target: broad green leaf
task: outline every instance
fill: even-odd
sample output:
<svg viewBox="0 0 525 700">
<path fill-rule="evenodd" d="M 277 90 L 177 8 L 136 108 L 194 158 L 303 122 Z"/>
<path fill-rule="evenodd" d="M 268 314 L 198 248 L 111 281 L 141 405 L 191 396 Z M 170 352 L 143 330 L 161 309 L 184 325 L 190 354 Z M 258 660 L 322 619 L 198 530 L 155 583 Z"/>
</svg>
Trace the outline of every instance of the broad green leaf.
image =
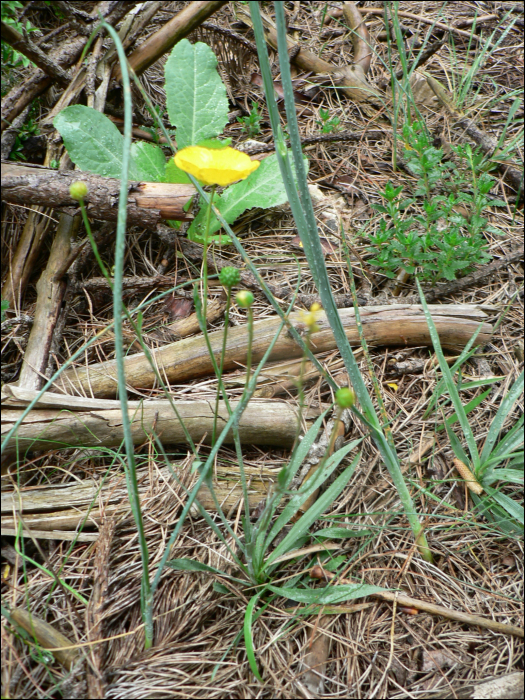
<svg viewBox="0 0 525 700">
<path fill-rule="evenodd" d="M 253 207 L 266 208 L 277 206 L 287 201 L 287 196 L 277 160 L 277 156 L 274 154 L 261 161 L 260 167 L 246 179 L 228 187 L 220 197 L 215 197 L 213 203 L 227 222 L 231 224 L 245 211 Z M 203 238 L 206 222 L 206 207 L 203 207 L 191 225 L 188 234 L 189 238 L 198 242 Z M 210 223 L 209 234 L 212 234 L 222 226 L 213 214 Z M 308 162 L 305 157 L 305 167 L 308 168 Z"/>
<path fill-rule="evenodd" d="M 122 159 L 124 140 L 116 126 L 108 117 L 94 109 L 81 105 L 73 105 L 61 111 L 53 120 L 53 124 L 62 137 L 65 146 L 71 159 L 80 170 L 94 173 L 102 176 L 121 179 Z M 132 157 L 130 161 L 129 174 L 129 180 L 140 180 L 141 176 Z"/>
<path fill-rule="evenodd" d="M 131 155 L 136 165 L 140 175 L 140 179 L 149 182 L 163 182 L 166 168 L 166 159 L 162 150 L 159 146 L 142 141 L 132 143 L 131 150 Z"/>
<path fill-rule="evenodd" d="M 213 149 L 222 149 L 231 146 L 232 140 L 231 138 L 227 138 L 222 140 L 216 139 L 205 139 L 201 141 L 196 145 L 206 148 Z"/>
<path fill-rule="evenodd" d="M 191 184 L 191 181 L 188 175 L 177 166 L 173 158 L 170 158 L 166 165 L 165 173 L 165 177 L 164 181 L 167 183 L 176 184 Z"/>
<path fill-rule="evenodd" d="M 213 52 L 206 44 L 198 42 L 193 45 L 186 39 L 182 39 L 174 47 L 165 65 L 165 83 L 167 111 L 171 122 L 177 129 L 176 135 L 178 149 L 197 144 L 201 141 L 221 134 L 228 121 L 228 102 L 225 87 L 217 71 L 217 60 Z"/>
<path fill-rule="evenodd" d="M 336 586 L 328 586 L 324 588 L 311 589 L 293 588 L 285 588 L 272 585 L 268 585 L 269 589 L 280 596 L 294 601 L 299 603 L 320 604 L 333 604 L 363 597 L 388 590 L 377 586 L 355 583 L 357 584 L 344 584 Z"/>
</svg>

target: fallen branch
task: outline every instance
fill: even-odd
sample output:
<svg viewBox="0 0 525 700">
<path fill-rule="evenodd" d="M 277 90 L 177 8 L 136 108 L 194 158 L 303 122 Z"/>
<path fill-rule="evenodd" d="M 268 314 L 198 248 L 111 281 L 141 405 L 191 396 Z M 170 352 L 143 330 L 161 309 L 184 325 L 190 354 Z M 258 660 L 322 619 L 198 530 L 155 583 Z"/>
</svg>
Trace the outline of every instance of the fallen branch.
<svg viewBox="0 0 525 700">
<path fill-rule="evenodd" d="M 110 448 L 119 446 L 123 442 L 122 414 L 119 401 L 89 399 L 46 392 L 37 404 L 37 408 L 29 413 L 4 449 L 3 455 L 12 456 L 18 451 L 59 449 L 71 447 L 94 448 Z M 296 411 L 287 402 L 252 400 L 244 412 L 239 422 L 239 436 L 243 444 L 266 445 L 290 448 L 296 438 L 298 417 Z M 133 444 L 142 444 L 153 436 L 158 436 L 164 444 L 186 444 L 185 432 L 168 400 L 142 402 L 136 401 L 129 402 L 129 414 Z M 213 402 L 203 401 L 178 401 L 174 402 L 181 419 L 194 442 L 210 442 L 215 418 Z M 2 435 L 6 435 L 20 417 L 23 408 L 12 408 L 27 405 L 37 394 L 33 391 L 26 391 L 6 385 L 3 389 L 2 400 Z M 229 414 L 222 400 L 218 409 L 219 428 L 227 422 Z M 225 443 L 233 444 L 233 432 L 227 434 Z M 234 401 L 230 403 L 233 410 L 238 402 Z"/>
<path fill-rule="evenodd" d="M 87 183 L 88 190 L 86 204 L 88 216 L 97 219 L 116 221 L 118 216 L 118 202 L 120 187 L 120 179 L 106 178 L 86 172 L 56 170 L 2 162 L 1 171 L 2 200 L 12 204 L 35 205 L 43 205 L 57 209 L 70 207 L 73 213 L 78 210 L 78 203 L 70 196 L 69 188 L 72 183 L 81 180 Z M 194 185 L 161 183 L 129 182 L 129 196 L 127 212 L 127 223 L 153 229 L 166 218 L 181 221 L 192 219 L 192 215 L 185 212 L 184 207 L 195 193 Z"/>
<path fill-rule="evenodd" d="M 419 305 L 387 305 L 389 306 L 364 307 L 361 313 L 364 334 L 370 346 L 432 346 L 431 339 L 422 309 Z M 437 305 L 429 307 L 443 346 L 452 349 L 462 348 L 477 330 L 479 323 L 484 323 L 477 341 L 483 346 L 489 341 L 493 327 L 486 322 L 495 308 L 472 305 Z M 196 336 L 151 351 L 158 369 L 168 381 L 180 383 L 213 373 L 213 367 L 203 336 Z M 56 391 L 103 397 L 115 396 L 117 390 L 116 365 L 114 359 L 86 367 L 66 369 L 55 384 Z M 125 370 L 129 389 L 155 386 L 156 376 L 144 354 L 140 353 L 125 358 Z M 248 337 L 245 325 L 229 330 L 224 371 L 239 368 L 246 360 Z M 262 358 L 282 321 L 276 315 L 255 322 L 252 349 L 252 361 L 257 362 Z M 312 335 L 312 350 L 317 353 L 335 349 L 336 344 L 326 317 L 323 312 L 318 320 L 319 331 Z M 283 329 L 272 353 L 270 360 L 290 359 L 302 355 L 302 350 L 287 332 Z M 340 310 L 340 316 L 350 345 L 361 346 L 356 326 L 354 308 Z M 215 357 L 220 358 L 223 339 L 223 330 L 208 334 Z M 301 312 L 292 312 L 288 319 L 299 332 L 304 332 L 305 327 L 301 320 Z"/>
</svg>

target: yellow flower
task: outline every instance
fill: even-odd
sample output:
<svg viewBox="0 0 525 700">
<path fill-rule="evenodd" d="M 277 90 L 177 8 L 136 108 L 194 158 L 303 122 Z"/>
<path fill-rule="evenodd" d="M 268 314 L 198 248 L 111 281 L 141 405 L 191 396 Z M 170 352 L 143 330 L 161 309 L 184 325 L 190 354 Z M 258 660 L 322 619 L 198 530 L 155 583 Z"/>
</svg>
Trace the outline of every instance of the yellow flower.
<svg viewBox="0 0 525 700">
<path fill-rule="evenodd" d="M 198 146 L 189 146 L 178 152 L 174 157 L 176 165 L 185 172 L 189 173 L 206 185 L 215 185 L 226 186 L 236 181 L 245 179 L 248 175 L 259 167 L 259 161 L 252 161 L 248 155 L 230 147 L 219 149 L 210 149 Z"/>
<path fill-rule="evenodd" d="M 311 333 L 319 332 L 319 326 L 317 325 L 317 321 L 319 313 L 322 307 L 319 303 L 316 302 L 311 305 L 310 310 L 308 313 L 304 311 L 300 310 L 300 321 L 306 325 Z"/>
</svg>

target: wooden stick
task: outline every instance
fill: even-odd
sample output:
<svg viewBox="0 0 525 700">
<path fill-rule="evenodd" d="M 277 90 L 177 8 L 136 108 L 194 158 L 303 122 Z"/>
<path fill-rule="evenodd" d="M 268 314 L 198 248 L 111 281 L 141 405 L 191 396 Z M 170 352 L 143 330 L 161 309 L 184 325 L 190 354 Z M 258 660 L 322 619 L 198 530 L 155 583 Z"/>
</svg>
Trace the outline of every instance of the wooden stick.
<svg viewBox="0 0 525 700">
<path fill-rule="evenodd" d="M 122 416 L 120 402 L 88 399 L 45 393 L 46 400 L 38 402 L 39 409 L 30 411 L 2 453 L 13 456 L 17 451 L 58 449 L 68 447 L 116 447 L 123 441 Z M 256 400 L 251 401 L 239 420 L 239 433 L 241 441 L 246 444 L 275 446 L 291 448 L 297 433 L 297 412 L 287 402 Z M 129 414 L 133 443 L 137 445 L 145 442 L 153 435 L 158 435 L 164 444 L 186 444 L 185 433 L 169 401 L 159 400 L 143 402 L 130 401 Z M 215 418 L 214 407 L 210 401 L 178 401 L 174 402 L 181 419 L 194 442 L 210 442 Z M 36 394 L 32 391 L 23 393 L 16 387 L 4 388 L 2 407 L 2 435 L 6 434 L 20 417 L 22 409 L 7 407 L 13 404 L 28 403 Z M 219 401 L 219 429 L 227 422 L 229 415 L 223 401 Z M 225 441 L 228 445 L 234 442 L 231 431 Z M 239 401 L 231 401 L 232 410 Z M 311 411 L 309 415 L 316 415 L 316 411 Z"/>
<path fill-rule="evenodd" d="M 86 203 L 88 216 L 116 222 L 118 215 L 118 207 L 114 204 L 119 200 L 120 180 L 77 171 L 63 171 L 2 162 L 1 171 L 2 199 L 8 203 L 43 205 L 55 208 L 78 208 L 78 202 L 72 199 L 69 193 L 70 184 L 79 180 L 86 182 L 88 189 Z M 184 207 L 195 193 L 194 185 L 182 184 L 154 183 L 130 181 L 127 214 L 128 225 L 136 225 L 148 228 L 154 228 L 166 218 L 181 221 L 193 219 L 192 215 L 185 212 Z"/>
<path fill-rule="evenodd" d="M 362 308 L 361 315 L 366 341 L 373 346 L 432 346 L 431 339 L 422 309 L 419 305 L 388 305 Z M 477 341 L 482 345 L 490 341 L 492 326 L 487 322 L 491 308 L 472 305 L 430 305 L 430 309 L 443 346 L 454 349 L 463 347 L 477 330 L 479 323 L 484 323 Z M 164 372 L 168 381 L 179 383 L 213 373 L 213 367 L 203 336 L 185 339 L 151 352 L 160 372 Z M 117 385 L 116 362 L 111 360 L 86 367 L 67 369 L 55 384 L 57 392 L 74 393 L 96 397 L 116 396 Z M 157 378 L 144 354 L 140 353 L 126 358 L 126 376 L 129 387 L 153 387 Z M 281 319 L 275 315 L 255 322 L 252 349 L 253 362 L 257 362 L 262 358 L 279 327 Z M 245 326 L 230 329 L 225 362 L 225 371 L 240 367 L 246 360 L 248 335 Z M 336 343 L 325 314 L 321 313 L 318 321 L 319 331 L 312 335 L 312 350 L 317 353 L 335 349 Z M 302 350 L 284 329 L 281 333 L 272 353 L 270 360 L 289 359 L 302 356 Z M 354 308 L 339 311 L 350 345 L 361 346 L 356 326 Z M 212 349 L 218 359 L 222 349 L 223 330 L 218 330 L 209 334 Z M 299 312 L 290 313 L 289 320 L 300 333 L 306 331 Z"/>
<path fill-rule="evenodd" d="M 140 47 L 129 56 L 128 63 L 138 75 L 151 65 L 179 41 L 190 33 L 215 12 L 225 5 L 227 1 L 218 1 L 206 0 L 191 2 L 161 28 L 142 43 Z M 113 78 L 120 80 L 121 76 L 119 64 L 116 64 Z"/>
</svg>

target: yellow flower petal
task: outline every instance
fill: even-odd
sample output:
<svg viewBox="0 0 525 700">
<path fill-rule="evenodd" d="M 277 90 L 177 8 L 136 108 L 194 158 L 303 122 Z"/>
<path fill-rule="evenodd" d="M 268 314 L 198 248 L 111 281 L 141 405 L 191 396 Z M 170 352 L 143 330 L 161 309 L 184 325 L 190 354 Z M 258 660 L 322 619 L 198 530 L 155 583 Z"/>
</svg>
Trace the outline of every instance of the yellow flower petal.
<svg viewBox="0 0 525 700">
<path fill-rule="evenodd" d="M 185 172 L 189 173 L 206 185 L 216 185 L 225 186 L 244 179 L 259 167 L 259 161 L 253 161 L 245 154 L 235 149 L 228 147 L 221 149 L 212 149 L 196 146 L 189 146 L 178 152 L 174 157 L 176 165 Z"/>
</svg>

